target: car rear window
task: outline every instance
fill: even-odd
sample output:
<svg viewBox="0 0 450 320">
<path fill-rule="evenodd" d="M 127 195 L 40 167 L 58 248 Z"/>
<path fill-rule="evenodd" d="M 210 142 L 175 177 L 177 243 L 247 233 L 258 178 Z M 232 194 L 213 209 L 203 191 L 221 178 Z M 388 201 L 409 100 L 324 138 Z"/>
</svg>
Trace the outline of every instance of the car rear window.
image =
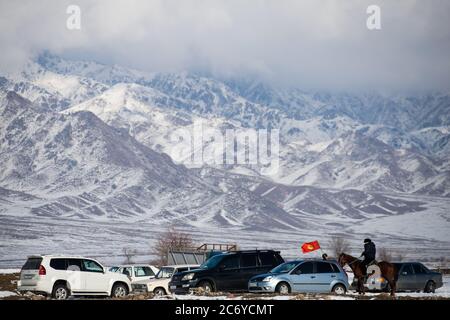
<svg viewBox="0 0 450 320">
<path fill-rule="evenodd" d="M 56 259 L 51 259 L 50 264 L 51 267 L 56 270 L 66 270 L 67 268 L 67 260 L 65 259 L 58 258 Z"/>
<path fill-rule="evenodd" d="M 427 272 L 424 267 L 420 264 L 413 264 L 413 267 L 415 274 L 423 274 L 427 273 Z"/>
<path fill-rule="evenodd" d="M 22 270 L 38 270 L 41 264 L 42 260 L 42 258 L 28 258 L 24 265 L 23 264 Z"/>
<path fill-rule="evenodd" d="M 340 273 L 341 271 L 338 266 L 334 263 L 330 263 L 331 267 L 332 266 L 334 274 L 335 273 Z"/>
<path fill-rule="evenodd" d="M 82 266 L 81 259 L 68 259 L 67 265 L 67 270 L 76 271 L 80 271 L 82 270 Z"/>
<path fill-rule="evenodd" d="M 255 254 L 242 254 L 241 257 L 240 267 L 242 268 L 246 268 L 253 267 L 253 268 L 257 266 L 257 255 Z"/>
<path fill-rule="evenodd" d="M 324 262 L 316 262 L 316 272 L 319 273 L 334 273 L 333 267 L 332 267 L 330 263 Z"/>
<path fill-rule="evenodd" d="M 276 266 L 281 263 L 280 262 L 276 255 L 272 252 L 260 252 L 259 255 L 262 267 L 263 266 Z"/>
</svg>

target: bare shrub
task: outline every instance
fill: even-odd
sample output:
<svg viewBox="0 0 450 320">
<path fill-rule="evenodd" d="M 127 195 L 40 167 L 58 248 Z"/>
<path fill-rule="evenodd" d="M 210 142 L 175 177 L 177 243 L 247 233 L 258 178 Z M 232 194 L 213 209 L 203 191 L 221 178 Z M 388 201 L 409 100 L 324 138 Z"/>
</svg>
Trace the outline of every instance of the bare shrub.
<svg viewBox="0 0 450 320">
<path fill-rule="evenodd" d="M 157 239 L 156 243 L 152 249 L 152 254 L 157 257 L 153 262 L 160 266 L 166 265 L 168 261 L 168 250 L 191 250 L 194 248 L 194 244 L 192 238 L 189 234 L 178 231 L 173 227 L 169 227 L 166 231 L 160 234 Z"/>
<path fill-rule="evenodd" d="M 125 256 L 125 260 L 124 263 L 127 264 L 131 264 L 135 262 L 133 260 L 137 253 L 138 252 L 134 249 L 127 248 L 123 248 L 123 255 Z"/>
<path fill-rule="evenodd" d="M 383 261 L 392 262 L 390 261 L 400 262 L 404 260 L 405 259 L 405 255 L 403 253 L 396 251 L 391 250 L 386 248 L 380 248 L 378 251 L 378 256 L 377 260 L 379 261 Z"/>
<path fill-rule="evenodd" d="M 393 257 L 392 252 L 389 250 L 385 248 L 380 248 L 378 251 L 378 260 L 381 261 L 391 261 Z"/>
<path fill-rule="evenodd" d="M 349 245 L 348 241 L 344 238 L 340 236 L 333 236 L 330 241 L 329 244 L 330 249 L 335 258 L 339 257 L 340 254 L 349 250 Z"/>
</svg>

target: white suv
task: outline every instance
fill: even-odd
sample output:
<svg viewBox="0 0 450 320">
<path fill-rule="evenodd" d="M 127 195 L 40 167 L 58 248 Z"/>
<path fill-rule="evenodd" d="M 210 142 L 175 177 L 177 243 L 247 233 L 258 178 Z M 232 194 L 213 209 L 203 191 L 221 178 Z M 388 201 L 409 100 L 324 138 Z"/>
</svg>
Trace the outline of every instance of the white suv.
<svg viewBox="0 0 450 320">
<path fill-rule="evenodd" d="M 170 292 L 168 286 L 169 282 L 170 282 L 173 275 L 179 272 L 183 272 L 199 268 L 199 265 L 171 265 L 167 266 L 162 266 L 154 279 L 150 279 L 146 280 L 136 281 L 132 283 L 132 287 L 134 292 L 153 292 L 156 296 L 166 295 Z"/>
<path fill-rule="evenodd" d="M 97 295 L 104 295 L 114 297 L 121 297 L 127 295 L 131 290 L 131 285 L 130 281 L 126 275 L 107 271 L 100 263 L 92 259 L 76 256 L 40 255 L 38 256 L 30 256 L 22 268 L 18 288 L 19 291 L 27 291 L 43 293 L 59 300 L 67 299 L 71 295 L 82 295 L 86 296 Z"/>
<path fill-rule="evenodd" d="M 159 272 L 158 268 L 152 265 L 140 264 L 130 264 L 126 265 L 122 265 L 110 268 L 109 270 L 115 272 L 121 273 L 127 275 L 130 279 L 132 284 L 136 282 L 136 281 L 147 280 L 155 278 L 155 275 Z"/>
</svg>

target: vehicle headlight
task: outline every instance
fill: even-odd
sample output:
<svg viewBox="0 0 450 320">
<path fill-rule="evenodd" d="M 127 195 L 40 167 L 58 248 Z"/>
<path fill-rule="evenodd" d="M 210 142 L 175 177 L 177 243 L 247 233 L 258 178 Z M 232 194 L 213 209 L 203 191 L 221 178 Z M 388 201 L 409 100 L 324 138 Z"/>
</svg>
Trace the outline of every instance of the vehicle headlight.
<svg viewBox="0 0 450 320">
<path fill-rule="evenodd" d="M 382 277 L 381 277 L 376 280 L 380 283 L 386 282 L 384 281 L 386 280 Z"/>
<path fill-rule="evenodd" d="M 187 274 L 182 277 L 182 281 L 192 280 L 194 277 L 195 273 L 189 273 Z"/>
<path fill-rule="evenodd" d="M 263 282 L 268 282 L 272 280 L 273 278 L 273 276 L 269 276 L 265 277 L 262 281 Z"/>
</svg>

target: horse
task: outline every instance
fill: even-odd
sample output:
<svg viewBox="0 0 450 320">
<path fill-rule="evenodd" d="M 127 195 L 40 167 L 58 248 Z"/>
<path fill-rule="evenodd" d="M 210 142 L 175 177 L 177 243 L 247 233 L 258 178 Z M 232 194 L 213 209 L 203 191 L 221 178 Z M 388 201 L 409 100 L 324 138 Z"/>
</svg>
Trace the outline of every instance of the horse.
<svg viewBox="0 0 450 320">
<path fill-rule="evenodd" d="M 364 281 L 366 274 L 366 266 L 357 258 L 347 254 L 341 253 L 338 260 L 339 264 L 343 267 L 348 264 L 357 279 L 357 292 L 361 294 L 365 294 Z M 396 289 L 397 275 L 397 271 L 395 265 L 385 261 L 382 261 L 377 264 L 380 269 L 382 277 L 388 282 L 390 289 L 390 295 L 395 296 Z"/>
</svg>

